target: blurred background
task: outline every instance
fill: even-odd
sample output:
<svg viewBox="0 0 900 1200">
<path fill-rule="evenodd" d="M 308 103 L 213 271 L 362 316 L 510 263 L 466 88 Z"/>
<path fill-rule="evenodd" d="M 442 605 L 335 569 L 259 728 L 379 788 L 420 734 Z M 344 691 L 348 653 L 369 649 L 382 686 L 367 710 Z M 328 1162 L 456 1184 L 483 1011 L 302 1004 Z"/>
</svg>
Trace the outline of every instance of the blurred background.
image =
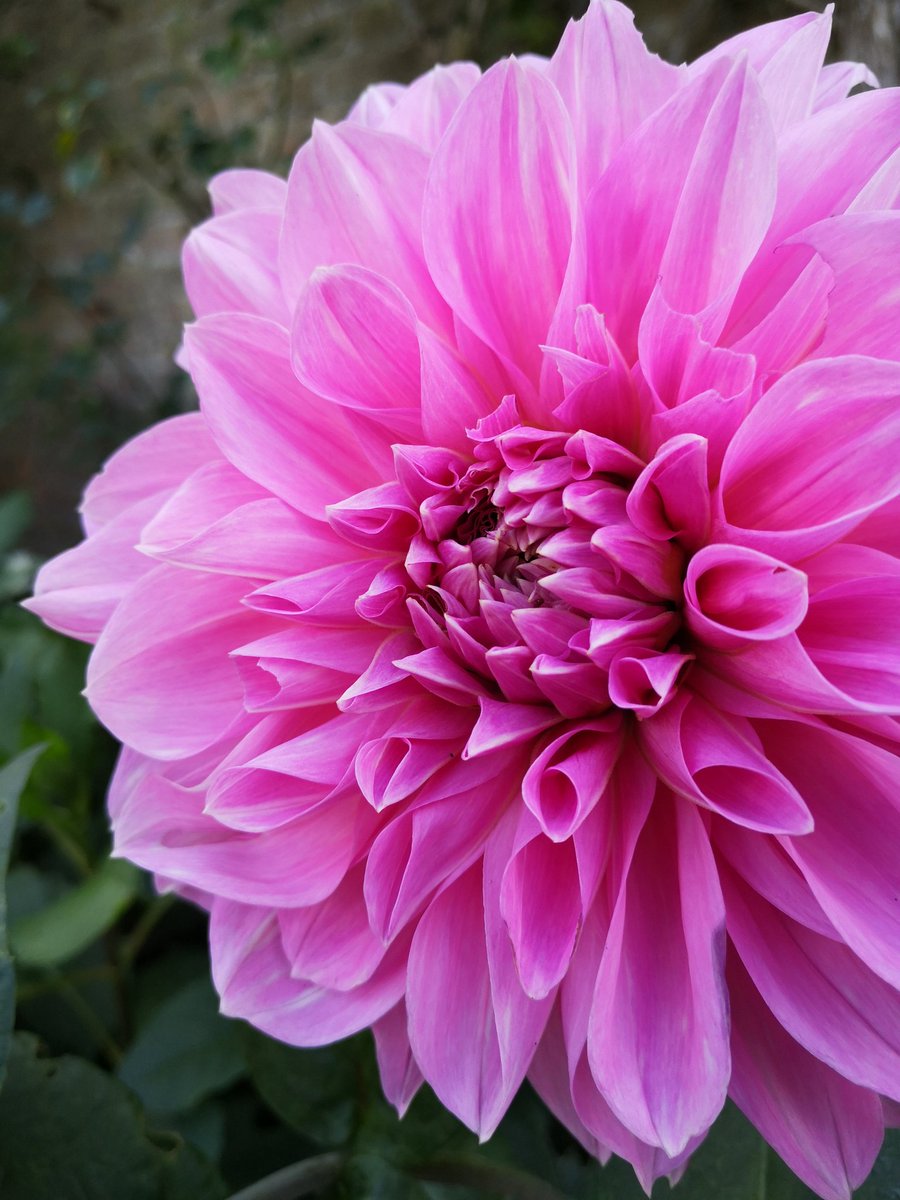
<svg viewBox="0 0 900 1200">
<path fill-rule="evenodd" d="M 110 858 L 103 797 L 115 750 L 80 698 L 86 649 L 54 635 L 17 607 L 40 561 L 78 539 L 76 504 L 85 481 L 125 436 L 194 404 L 191 387 L 172 359 L 188 311 L 180 282 L 179 246 L 190 227 L 208 215 L 205 181 L 224 167 L 249 164 L 285 173 L 314 116 L 338 120 L 365 86 L 380 79 L 407 82 L 436 62 L 469 57 L 485 65 L 510 52 L 549 53 L 583 0 L 19 0 L 0 0 L 0 647 L 0 1081 L 13 1011 L 14 985 L 5 929 L 16 961 L 17 1034 L 0 1098 L 0 1195 L 7 1200 L 214 1200 L 254 1184 L 243 1200 L 314 1195 L 391 1200 L 458 1200 L 486 1195 L 534 1200 L 630 1200 L 643 1194 L 622 1164 L 600 1171 L 525 1090 L 491 1146 L 482 1149 L 427 1096 L 418 1100 L 401 1126 L 379 1098 L 368 1037 L 315 1053 L 289 1050 L 218 1016 L 208 977 L 204 920 L 187 906 L 156 895 L 141 874 Z M 676 1193 L 683 1200 L 797 1200 L 809 1196 L 730 1109 Z M 674 62 L 690 59 L 737 30 L 820 6 L 790 0 L 632 0 L 649 46 Z M 841 0 L 831 57 L 867 61 L 886 86 L 900 80 L 900 0 Z M 900 1147 L 895 1140 L 859 1200 L 900 1196 Z M 290 1163 L 288 1182 L 254 1183 Z"/>
</svg>

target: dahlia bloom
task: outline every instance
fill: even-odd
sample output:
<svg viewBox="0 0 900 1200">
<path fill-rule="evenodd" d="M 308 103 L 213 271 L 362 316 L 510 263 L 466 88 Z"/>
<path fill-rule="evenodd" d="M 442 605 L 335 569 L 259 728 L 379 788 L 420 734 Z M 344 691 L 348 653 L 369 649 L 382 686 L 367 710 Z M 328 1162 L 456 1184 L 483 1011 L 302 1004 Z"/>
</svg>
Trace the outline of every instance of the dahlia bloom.
<svg viewBox="0 0 900 1200">
<path fill-rule="evenodd" d="M 211 182 L 214 214 L 184 246 L 185 285 L 196 314 L 182 349 L 201 410 L 163 422 L 120 449 L 85 492 L 84 541 L 43 568 L 30 607 L 56 628 L 93 643 L 87 698 L 124 746 L 109 797 L 116 850 L 210 910 L 212 968 L 223 1009 L 290 1043 L 315 1046 L 372 1026 L 386 1094 L 402 1112 L 424 1078 L 467 1126 L 489 1137 L 525 1076 L 589 1152 L 629 1158 L 643 1184 L 679 1173 L 730 1095 L 792 1169 L 823 1198 L 844 1198 L 867 1175 L 900 1097 L 900 271 L 900 96 L 895 90 L 846 95 L 869 74 L 855 63 L 823 66 L 831 15 L 805 14 L 740 35 L 689 66 L 670 66 L 647 51 L 624 6 L 601 0 L 567 29 L 553 58 L 437 68 L 408 86 L 372 86 L 339 124 L 317 124 L 285 181 L 258 171 L 228 171 Z"/>
</svg>

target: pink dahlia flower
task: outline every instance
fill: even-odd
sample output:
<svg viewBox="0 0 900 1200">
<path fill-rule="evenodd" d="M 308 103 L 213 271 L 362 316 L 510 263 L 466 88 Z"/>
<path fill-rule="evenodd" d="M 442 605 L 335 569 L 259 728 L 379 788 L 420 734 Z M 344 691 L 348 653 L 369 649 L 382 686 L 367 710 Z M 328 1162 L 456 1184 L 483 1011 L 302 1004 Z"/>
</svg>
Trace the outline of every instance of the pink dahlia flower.
<svg viewBox="0 0 900 1200">
<path fill-rule="evenodd" d="M 258 171 L 229 171 L 212 181 L 214 216 L 187 239 L 183 274 L 196 313 L 182 349 L 201 409 L 162 423 L 125 446 L 86 490 L 83 543 L 43 568 L 30 606 L 55 628 L 95 643 L 86 692 L 98 716 L 125 745 L 109 796 L 117 850 L 210 910 L 212 969 L 224 1010 L 296 1045 L 320 1045 L 372 1026 L 386 1093 L 402 1112 L 423 1078 L 468 1126 L 489 1137 L 525 1076 L 591 1153 L 629 1158 L 643 1183 L 680 1171 L 730 1095 L 799 1176 L 824 1198 L 844 1198 L 867 1175 L 900 1094 L 900 221 L 900 93 L 846 94 L 868 74 L 854 63 L 823 66 L 831 16 L 811 13 L 748 32 L 683 68 L 648 54 L 625 7 L 606 0 L 569 27 L 552 59 L 438 67 L 409 86 L 370 87 L 342 123 L 316 125 L 285 182 Z"/>
</svg>

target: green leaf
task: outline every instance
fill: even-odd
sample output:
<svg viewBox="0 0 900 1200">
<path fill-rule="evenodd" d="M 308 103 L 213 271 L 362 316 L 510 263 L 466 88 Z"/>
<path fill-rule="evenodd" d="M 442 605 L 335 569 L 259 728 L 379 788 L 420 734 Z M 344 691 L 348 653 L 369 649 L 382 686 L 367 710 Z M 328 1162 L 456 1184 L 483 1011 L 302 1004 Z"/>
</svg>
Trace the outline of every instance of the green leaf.
<svg viewBox="0 0 900 1200">
<path fill-rule="evenodd" d="M 20 538 L 30 523 L 33 515 L 33 507 L 30 499 L 26 493 L 21 491 L 11 491 L 0 497 L 0 555 L 6 554 L 17 546 Z"/>
<path fill-rule="evenodd" d="M 14 923 L 9 931 L 13 954 L 25 966 L 46 968 L 60 965 L 75 957 L 108 930 L 133 901 L 140 889 L 141 875 L 137 869 L 125 861 L 109 859 L 88 879 L 42 910 Z"/>
<path fill-rule="evenodd" d="M 892 1129 L 887 1131 L 882 1151 L 868 1180 L 855 1194 L 855 1200 L 900 1200 L 900 1130 Z"/>
<path fill-rule="evenodd" d="M 19 755 L 0 770 L 0 1087 L 3 1082 L 14 1016 L 15 1000 L 15 980 L 13 964 L 8 952 L 6 924 L 6 895 L 5 882 L 19 797 L 26 783 L 32 767 L 45 747 L 38 745 L 30 748 Z"/>
<path fill-rule="evenodd" d="M 140 1032 L 120 1064 L 119 1076 L 140 1098 L 149 1110 L 176 1113 L 186 1112 L 206 1097 L 230 1085 L 244 1073 L 245 1067 L 237 1029 L 233 1022 L 219 1015 L 217 997 L 206 978 L 188 983 L 158 1008 Z"/>
<path fill-rule="evenodd" d="M 53 1059 L 39 1056 L 37 1040 L 27 1035 L 17 1035 L 10 1058 L 8 1079 L 0 1098 L 0 1192 L 5 1200 L 109 1200 L 121 1197 L 130 1200 L 221 1200 L 225 1189 L 214 1170 L 177 1136 L 149 1131 L 136 1101 L 120 1083 L 88 1062 L 72 1057 Z"/>
<path fill-rule="evenodd" d="M 351 1041 L 315 1049 L 297 1049 L 272 1040 L 249 1026 L 241 1026 L 241 1037 L 246 1061 L 252 1081 L 265 1102 L 290 1126 L 322 1146 L 335 1147 L 345 1144 L 353 1131 L 358 1112 L 359 1067 L 356 1041 Z"/>
</svg>

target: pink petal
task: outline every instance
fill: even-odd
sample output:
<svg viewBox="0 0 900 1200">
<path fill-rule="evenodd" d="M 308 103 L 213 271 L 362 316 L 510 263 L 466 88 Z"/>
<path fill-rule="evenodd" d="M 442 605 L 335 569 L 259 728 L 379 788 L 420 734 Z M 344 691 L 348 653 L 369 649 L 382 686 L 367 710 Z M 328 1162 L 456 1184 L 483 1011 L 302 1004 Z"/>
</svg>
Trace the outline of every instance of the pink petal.
<svg viewBox="0 0 900 1200">
<path fill-rule="evenodd" d="M 880 1101 L 876 1095 L 851 1083 L 801 1048 L 774 1018 L 735 956 L 729 956 L 728 972 L 732 1009 L 732 1042 L 733 1070 L 729 1094 L 793 1171 L 824 1200 L 851 1200 L 851 1192 L 867 1177 L 880 1147 L 883 1128 Z"/>
<path fill-rule="evenodd" d="M 633 14 L 622 3 L 591 4 L 582 19 L 569 23 L 545 73 L 563 98 L 574 129 L 580 194 L 587 196 L 620 144 L 672 95 L 680 83 L 679 70 L 648 51 L 639 32 L 634 28 Z"/>
<path fill-rule="evenodd" d="M 438 296 L 424 263 L 421 241 L 421 215 L 428 156 L 406 139 L 347 122 L 332 127 L 317 120 L 309 141 L 299 150 L 290 173 L 280 253 L 280 272 L 288 302 L 292 309 L 315 268 L 342 263 L 358 265 L 374 271 L 398 287 L 421 318 L 437 328 L 447 325 L 446 307 Z"/>
<path fill-rule="evenodd" d="M 412 1054 L 407 1028 L 408 1020 L 405 1002 L 401 1002 L 372 1025 L 381 1084 L 386 1098 L 396 1109 L 399 1116 L 403 1116 L 416 1093 L 424 1080 Z"/>
<path fill-rule="evenodd" d="M 729 934 L 744 965 L 776 1019 L 803 1047 L 848 1080 L 900 1100 L 900 993 L 866 968 L 849 948 L 830 938 L 821 936 L 777 912 L 744 884 L 726 874 L 725 883 Z"/>
<path fill-rule="evenodd" d="M 155 514 L 164 497 L 152 495 L 127 507 L 78 545 L 58 555 L 41 567 L 34 582 L 34 595 L 23 602 L 23 606 L 36 614 L 53 629 L 91 643 L 96 642 L 118 604 L 136 581 L 153 568 L 154 562 L 136 549 L 144 521 Z"/>
<path fill-rule="evenodd" d="M 579 722 L 553 738 L 533 761 L 522 782 L 522 794 L 524 802 L 534 815 L 544 833 L 554 842 L 561 842 L 571 837 L 603 795 L 622 749 L 621 721 L 613 717 L 601 721 Z"/>
<path fill-rule="evenodd" d="M 761 25 L 728 39 L 700 58 L 691 66 L 693 71 L 726 57 L 733 60 L 746 53 L 752 68 L 758 73 L 762 91 L 779 132 L 810 114 L 816 100 L 822 65 L 831 33 L 831 14 L 829 10 L 826 14 L 804 13 L 788 19 Z"/>
<path fill-rule="evenodd" d="M 704 542 L 708 532 L 710 516 L 709 489 L 707 479 L 707 440 L 695 434 L 683 434 L 665 442 L 636 481 L 628 497 L 627 512 L 634 526 L 649 537 L 664 540 L 675 538 L 692 550 Z"/>
<path fill-rule="evenodd" d="M 473 62 L 456 62 L 446 66 L 438 65 L 415 80 L 403 91 L 378 127 L 385 131 L 403 136 L 429 152 L 434 152 L 461 103 L 480 79 L 480 70 Z"/>
<path fill-rule="evenodd" d="M 425 199 L 423 223 L 427 260 L 436 284 L 451 307 L 491 348 L 535 382 L 541 367 L 540 345 L 548 331 L 568 258 L 571 233 L 568 188 L 571 151 L 569 121 L 553 86 L 511 60 L 489 70 L 464 101 L 432 160 Z"/>
<path fill-rule="evenodd" d="M 734 716 L 725 718 L 699 697 L 685 691 L 640 729 L 640 741 L 652 765 L 667 784 L 687 798 L 745 827 L 771 833 L 804 834 L 811 830 L 814 822 L 804 801 L 791 784 L 768 762 L 748 721 Z"/>
<path fill-rule="evenodd" d="M 757 85 L 745 64 L 716 64 L 679 91 L 622 145 L 593 192 L 587 206 L 588 297 L 607 317 L 614 336 L 629 362 L 634 358 L 641 315 L 661 274 L 665 298 L 679 311 L 697 313 L 730 295 L 758 247 L 770 219 L 775 188 L 773 131 Z M 702 240 L 695 237 L 698 227 L 706 231 Z"/>
<path fill-rule="evenodd" d="M 282 214 L 280 209 L 241 208 L 222 216 L 217 216 L 195 228 L 188 237 L 182 250 L 182 267 L 186 292 L 197 317 L 228 311 L 256 313 L 286 325 L 288 316 L 278 273 L 278 248 Z"/>
<path fill-rule="evenodd" d="M 358 490 L 361 483 L 369 482 L 374 474 L 339 409 L 304 389 L 291 371 L 289 338 L 283 327 L 250 314 L 221 314 L 207 317 L 187 329 L 185 336 L 192 375 L 200 397 L 202 411 L 220 448 L 232 464 L 256 482 L 310 516 L 321 516 L 324 505 Z M 297 471 L 297 452 L 299 446 L 304 447 L 304 471 Z M 336 444 L 342 447 L 341 455 L 333 453 Z"/>
<path fill-rule="evenodd" d="M 161 493 L 167 493 L 182 484 L 193 471 L 220 456 L 203 417 L 198 413 L 188 413 L 160 422 L 127 442 L 107 461 L 100 473 L 93 478 L 85 490 L 81 510 L 86 532 L 93 533 L 133 504 Z"/>
<path fill-rule="evenodd" d="M 685 580 L 685 620 L 692 634 L 704 644 L 719 650 L 738 650 L 754 642 L 773 640 L 793 632 L 801 623 L 806 615 L 808 604 L 806 575 L 763 553 L 741 546 L 707 545 L 690 560 Z"/>
<path fill-rule="evenodd" d="M 886 264 L 900 261 L 900 212 L 856 212 L 823 221 L 795 236 L 793 241 L 812 246 L 833 271 L 834 281 L 829 292 L 825 334 L 815 351 L 815 357 L 830 357 L 845 354 L 864 354 L 878 358 L 895 359 L 897 354 L 897 332 L 900 327 L 900 282 L 895 271 L 886 268 Z"/>
<path fill-rule="evenodd" d="M 301 382 L 317 394 L 342 406 L 365 412 L 403 440 L 421 440 L 420 416 L 420 366 L 415 314 L 409 302 L 392 283 L 371 271 L 355 266 L 317 268 L 299 297 L 293 325 L 291 354 L 293 367 Z"/>
<path fill-rule="evenodd" d="M 815 832 L 784 843 L 816 898 L 844 940 L 873 971 L 896 987 L 900 987 L 900 914 L 896 898 L 900 893 L 900 868 L 895 850 L 900 833 L 897 760 L 894 754 L 846 734 L 805 724 L 776 722 L 762 732 L 767 754 L 805 797 L 815 820 Z"/>
<path fill-rule="evenodd" d="M 295 1045 L 316 1046 L 344 1038 L 371 1024 L 394 1006 L 402 996 L 405 979 L 405 961 L 399 947 L 386 957 L 380 969 L 366 982 L 349 991 L 336 991 L 290 977 L 289 964 L 280 943 L 275 912 L 216 900 L 212 910 L 210 941 L 214 983 L 221 997 L 221 1011 L 228 1016 L 244 1018 L 269 1035 Z"/>
<path fill-rule="evenodd" d="M 664 797 L 658 800 L 641 836 L 625 882 L 617 900 L 597 980 L 588 1039 L 588 1053 L 592 1073 L 614 1112 L 635 1135 L 673 1156 L 679 1153 L 693 1136 L 706 1130 L 723 1106 L 730 1070 L 727 1002 L 724 984 L 724 907 L 713 857 L 701 817 L 692 806 Z"/>
<path fill-rule="evenodd" d="M 166 760 L 191 755 L 215 742 L 241 707 L 241 684 L 228 654 L 234 647 L 261 633 L 265 623 L 240 605 L 249 585 L 245 579 L 191 572 L 164 564 L 143 577 L 127 595 L 109 621 L 91 657 L 87 674 L 87 694 L 94 711 L 118 738 L 144 753 Z"/>
<path fill-rule="evenodd" d="M 900 444 L 900 365 L 859 356 L 818 361 L 796 368 L 776 383 L 750 413 L 727 450 L 722 471 L 722 504 L 729 539 L 787 559 L 803 557 L 837 540 L 878 506 L 900 494 L 900 477 L 895 467 Z M 839 440 L 834 437 L 836 427 L 843 431 Z"/>
<path fill-rule="evenodd" d="M 242 168 L 226 170 L 212 177 L 208 185 L 215 215 L 220 216 L 233 211 L 250 208 L 283 209 L 287 194 L 286 182 L 279 177 L 262 170 Z"/>
</svg>

